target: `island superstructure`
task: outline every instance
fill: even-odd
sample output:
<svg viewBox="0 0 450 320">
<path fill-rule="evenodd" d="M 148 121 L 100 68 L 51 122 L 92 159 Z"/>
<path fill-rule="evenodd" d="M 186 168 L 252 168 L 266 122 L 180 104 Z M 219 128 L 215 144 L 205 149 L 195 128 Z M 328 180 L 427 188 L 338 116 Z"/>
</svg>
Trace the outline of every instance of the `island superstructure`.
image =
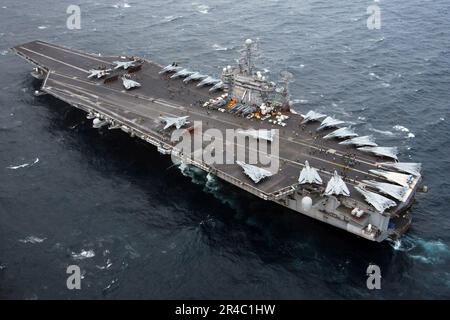
<svg viewBox="0 0 450 320">
<path fill-rule="evenodd" d="M 87 53 L 42 41 L 34 41 L 14 47 L 13 51 L 34 65 L 33 76 L 43 81 L 38 94 L 49 94 L 85 112 L 95 128 L 119 129 L 156 147 L 159 152 L 170 155 L 184 165 L 193 165 L 217 177 L 266 201 L 271 201 L 369 240 L 380 242 L 389 238 L 399 238 L 411 224 L 410 208 L 421 179 L 421 164 L 399 161 L 396 148 L 379 146 L 372 136 L 359 134 L 347 123 L 329 115 L 312 110 L 301 114 L 293 110 L 288 88 L 292 75 L 287 72 L 281 73 L 281 80 L 277 83 L 271 81 L 254 66 L 253 58 L 255 43 L 249 39 L 245 43 L 237 66 L 225 66 L 218 78 L 193 70 L 174 62 L 166 66 L 138 57 L 120 56 L 104 56 Z M 259 144 L 277 142 L 278 164 L 275 171 L 262 165 L 249 163 L 248 157 L 231 163 L 210 163 L 192 155 L 203 151 L 207 146 L 203 143 L 194 148 L 189 154 L 179 149 L 172 137 L 174 131 L 183 129 L 187 135 L 201 135 L 209 129 L 215 129 L 221 132 L 231 129 Z M 238 140 L 228 141 L 238 149 Z M 249 153 L 252 146 L 244 146 Z"/>
</svg>

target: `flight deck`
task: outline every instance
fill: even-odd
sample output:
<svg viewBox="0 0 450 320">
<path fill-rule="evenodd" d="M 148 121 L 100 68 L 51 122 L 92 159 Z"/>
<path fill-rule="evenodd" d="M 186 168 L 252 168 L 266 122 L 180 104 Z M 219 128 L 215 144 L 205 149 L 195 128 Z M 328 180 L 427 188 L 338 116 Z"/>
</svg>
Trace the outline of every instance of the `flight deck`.
<svg viewBox="0 0 450 320">
<path fill-rule="evenodd" d="M 90 54 L 41 41 L 34 41 L 12 48 L 16 53 L 36 66 L 38 75 L 42 76 L 43 82 L 40 90 L 87 112 L 90 117 L 98 119 L 97 123 L 107 123 L 110 129 L 119 129 L 157 146 L 160 152 L 171 154 L 182 161 L 197 166 L 218 177 L 265 200 L 271 200 L 303 213 L 301 200 L 307 195 L 314 200 L 317 210 L 333 219 L 341 220 L 355 228 L 344 227 L 349 231 L 372 240 L 381 241 L 411 222 L 405 212 L 410 206 L 421 178 L 420 174 L 410 174 L 397 165 L 396 155 L 381 155 L 350 144 L 341 144 L 341 139 L 323 139 L 337 129 L 334 125 L 318 131 L 321 121 L 305 121 L 305 116 L 282 108 L 275 114 L 287 116 L 288 120 L 281 122 L 270 121 L 256 113 L 246 117 L 228 111 L 227 107 L 217 108 L 204 107 L 211 101 L 215 101 L 230 89 L 211 90 L 209 85 L 199 86 L 199 81 L 184 81 L 186 77 L 173 77 L 174 72 L 165 72 L 162 65 L 142 58 L 125 56 L 105 56 Z M 192 135 L 204 135 L 210 129 L 217 129 L 225 135 L 226 130 L 244 130 L 276 129 L 279 153 L 276 157 L 279 162 L 276 172 L 258 182 L 251 179 L 241 165 L 235 163 L 209 164 L 192 156 L 197 152 L 202 152 L 206 145 L 202 145 L 188 154 L 180 153 L 171 137 L 174 128 L 164 130 L 163 117 L 172 118 L 188 117 L 190 125 L 201 122 L 201 126 L 194 126 Z M 369 188 L 367 182 L 385 184 L 390 181 L 384 176 L 380 172 L 393 172 L 394 179 L 408 175 L 408 182 L 397 206 L 391 206 L 377 213 L 386 218 L 378 227 L 373 204 L 359 188 L 370 190 L 369 199 L 374 190 Z M 334 195 L 340 204 L 331 205 L 324 194 L 326 183 L 337 174 L 348 188 L 350 196 Z M 315 169 L 323 181 L 323 185 L 299 185 L 299 175 L 305 167 L 305 162 Z M 113 69 L 118 61 L 127 62 L 132 60 L 134 67 Z M 223 143 L 243 148 L 250 153 L 248 144 L 243 146 L 234 139 Z M 390 218 L 397 219 L 398 225 L 390 228 L 386 225 Z M 129 91 L 124 86 L 126 80 L 137 86 Z M 107 70 L 108 74 L 102 75 L 92 74 L 92 70 Z M 355 207 L 367 213 L 359 216 L 354 214 Z M 320 218 L 315 213 L 310 215 L 323 221 L 330 219 Z M 389 171 L 392 163 L 399 170 Z M 173 63 L 175 70 L 182 69 Z M 342 228 L 338 223 L 329 223 Z M 267 154 L 269 158 L 275 156 Z"/>
</svg>

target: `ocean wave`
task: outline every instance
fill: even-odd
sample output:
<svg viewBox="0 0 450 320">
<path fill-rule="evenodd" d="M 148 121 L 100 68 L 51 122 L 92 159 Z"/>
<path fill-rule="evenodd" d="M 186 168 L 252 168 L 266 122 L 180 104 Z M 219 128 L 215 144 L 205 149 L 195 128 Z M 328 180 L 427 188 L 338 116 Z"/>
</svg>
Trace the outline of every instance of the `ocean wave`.
<svg viewBox="0 0 450 320">
<path fill-rule="evenodd" d="M 131 259 L 135 259 L 141 257 L 141 254 L 134 248 L 129 244 L 128 244 L 124 246 L 126 247 L 125 248 L 128 254 L 130 255 Z"/>
<path fill-rule="evenodd" d="M 205 190 L 207 190 L 209 192 L 213 193 L 220 189 L 220 187 L 217 182 L 215 177 L 212 174 L 208 173 L 206 177 Z"/>
<path fill-rule="evenodd" d="M 394 250 L 399 251 L 407 252 L 408 256 L 413 259 L 421 262 L 427 264 L 440 264 L 447 263 L 450 258 L 450 252 L 447 245 L 440 240 L 428 240 L 406 236 L 402 238 L 394 241 L 390 241 L 390 245 Z"/>
<path fill-rule="evenodd" d="M 376 79 L 381 80 L 382 78 L 373 72 L 369 73 L 369 75 L 370 76 Z"/>
<path fill-rule="evenodd" d="M 76 253 L 72 252 L 71 254 L 73 259 L 77 260 L 81 260 L 94 257 L 95 255 L 94 251 L 92 250 L 83 250 L 79 253 Z"/>
<path fill-rule="evenodd" d="M 394 127 L 393 125 L 393 129 L 397 131 L 405 132 L 409 132 L 411 131 L 407 128 L 403 126 L 399 125 L 395 125 Z"/>
<path fill-rule="evenodd" d="M 389 243 L 393 249 L 397 251 L 408 252 L 414 249 L 417 245 L 414 239 L 408 236 L 405 236 L 401 238 L 396 240 L 389 240 Z"/>
<path fill-rule="evenodd" d="M 103 289 L 104 292 L 108 292 L 116 289 L 119 287 L 118 283 L 118 279 L 116 278 L 114 279 L 104 288 Z"/>
<path fill-rule="evenodd" d="M 131 6 L 128 2 L 124 1 L 120 2 L 119 2 L 113 5 L 114 8 L 130 8 Z"/>
<path fill-rule="evenodd" d="M 232 208 L 237 209 L 237 205 L 235 195 L 232 193 L 225 193 L 221 184 L 215 176 L 208 173 L 207 177 L 206 178 L 207 180 L 205 184 L 204 191 L 211 194 L 218 200 L 223 204 L 227 204 L 228 205 Z"/>
<path fill-rule="evenodd" d="M 182 161 L 178 167 L 184 176 L 191 178 L 191 182 L 192 182 L 199 185 L 203 185 L 205 182 L 205 172 L 202 170 L 194 166 L 185 164 Z"/>
<path fill-rule="evenodd" d="M 208 14 L 210 9 L 211 8 L 207 5 L 195 3 L 192 3 L 193 6 L 197 12 L 204 14 Z"/>
<path fill-rule="evenodd" d="M 45 238 L 41 238 L 33 236 L 29 236 L 24 239 L 20 239 L 17 241 L 24 243 L 33 243 L 31 244 L 41 243 L 47 239 Z"/>
<path fill-rule="evenodd" d="M 0 51 L 0 55 L 5 56 L 10 52 L 7 50 L 2 50 L 4 51 Z"/>
<path fill-rule="evenodd" d="M 39 162 L 39 158 L 36 158 L 34 162 L 30 164 L 31 163 L 26 163 L 19 165 L 14 165 L 16 166 L 12 165 L 8 166 L 7 169 L 16 170 L 18 169 L 27 167 L 32 166 L 38 163 Z"/>
<path fill-rule="evenodd" d="M 164 22 L 171 22 L 179 19 L 183 17 L 182 16 L 178 16 L 168 15 L 170 16 L 166 16 L 161 20 Z"/>
<path fill-rule="evenodd" d="M 227 204 L 233 208 L 235 207 L 235 201 L 233 196 L 222 192 L 222 186 L 218 180 L 215 176 L 200 169 L 194 166 L 182 163 L 178 166 L 183 175 L 189 177 L 193 183 L 204 186 L 203 191 L 212 195 L 217 199 L 223 204 Z"/>
<path fill-rule="evenodd" d="M 48 26 L 42 25 L 43 26 L 38 26 L 38 29 L 43 30 L 48 28 Z"/>
<path fill-rule="evenodd" d="M 309 103 L 309 100 L 305 99 L 294 99 L 292 102 L 295 104 L 305 104 Z"/>
<path fill-rule="evenodd" d="M 226 51 L 229 49 L 226 47 L 221 46 L 218 44 L 213 44 L 213 46 L 212 46 L 214 50 L 219 51 Z"/>
<path fill-rule="evenodd" d="M 379 133 L 383 135 L 390 136 L 394 136 L 394 133 L 390 131 L 386 130 L 387 131 L 380 130 L 373 128 L 368 129 L 373 132 Z"/>
<path fill-rule="evenodd" d="M 429 126 L 433 126 L 438 124 L 442 122 L 445 122 L 445 118 L 444 117 L 440 117 L 437 119 L 432 120 L 434 121 L 427 121 L 426 125 Z"/>
<path fill-rule="evenodd" d="M 370 42 L 379 43 L 379 42 L 383 42 L 385 39 L 386 38 L 382 37 L 381 38 L 369 39 Z"/>
<path fill-rule="evenodd" d="M 101 270 L 109 269 L 112 265 L 112 263 L 110 259 L 108 258 L 105 265 L 103 266 L 96 265 L 97 268 Z"/>
<path fill-rule="evenodd" d="M 434 262 L 432 258 L 428 258 L 420 255 L 410 255 L 410 257 L 416 260 L 418 260 L 423 263 L 428 264 L 433 264 L 433 262 Z"/>
<path fill-rule="evenodd" d="M 415 136 L 408 128 L 401 125 L 397 125 L 393 126 L 393 129 L 397 131 L 406 133 L 407 138 L 414 138 Z"/>
<path fill-rule="evenodd" d="M 450 253 L 446 244 L 445 244 L 440 240 L 430 240 L 430 241 L 422 239 L 418 239 L 417 241 L 419 245 L 425 249 L 425 251 L 431 254 Z"/>
</svg>

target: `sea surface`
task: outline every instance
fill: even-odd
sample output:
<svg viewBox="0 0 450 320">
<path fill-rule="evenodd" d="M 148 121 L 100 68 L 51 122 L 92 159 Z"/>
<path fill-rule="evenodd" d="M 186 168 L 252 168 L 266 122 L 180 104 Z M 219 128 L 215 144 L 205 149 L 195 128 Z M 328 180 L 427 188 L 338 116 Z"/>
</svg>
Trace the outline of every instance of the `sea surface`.
<svg viewBox="0 0 450 320">
<path fill-rule="evenodd" d="M 448 0 L 373 1 L 365 0 L 254 0 L 232 1 L 219 0 L 177 1 L 172 0 L 88 1 L 45 0 L 31 1 L 1 0 L 0 9 L 0 298 L 7 299 L 117 299 L 121 298 L 158 299 L 192 298 L 347 299 L 450 298 L 450 4 Z M 397 242 L 371 243 L 319 222 L 258 199 L 192 168 L 181 170 L 152 147 L 122 133 L 94 129 L 83 113 L 51 97 L 32 95 L 40 84 L 29 75 L 31 66 L 8 51 L 11 46 L 39 39 L 94 53 L 139 55 L 163 64 L 175 61 L 208 74 L 219 75 L 222 67 L 234 63 L 243 42 L 247 37 L 257 41 L 259 48 L 258 66 L 273 80 L 278 80 L 281 71 L 287 70 L 295 76 L 290 90 L 298 112 L 317 110 L 351 122 L 359 133 L 373 134 L 381 146 L 399 146 L 401 160 L 423 163 L 424 184 L 430 188 L 428 194 L 418 193 L 412 212 L 413 224 L 407 235 Z M 366 268 L 372 263 L 382 268 L 381 290 L 367 290 Z M 82 270 L 81 290 L 67 290 L 66 267 L 77 264 Z M 70 30 L 66 28 L 67 6 L 77 3 L 81 9 L 81 30 Z M 381 28 L 372 30 L 367 27 L 367 7 L 377 4 L 381 13 Z"/>
</svg>

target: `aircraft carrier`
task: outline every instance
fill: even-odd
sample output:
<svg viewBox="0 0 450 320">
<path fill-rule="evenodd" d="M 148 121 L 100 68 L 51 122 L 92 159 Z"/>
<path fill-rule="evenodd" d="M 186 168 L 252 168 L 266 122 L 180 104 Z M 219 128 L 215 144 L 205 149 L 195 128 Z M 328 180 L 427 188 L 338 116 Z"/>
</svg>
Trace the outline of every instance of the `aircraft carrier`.
<svg viewBox="0 0 450 320">
<path fill-rule="evenodd" d="M 42 85 L 35 95 L 48 94 L 86 112 L 94 127 L 101 130 L 118 129 L 154 145 L 160 153 L 168 154 L 181 166 L 193 165 L 229 183 L 266 201 L 272 201 L 298 212 L 372 241 L 399 238 L 411 224 L 410 208 L 421 179 L 421 164 L 399 160 L 396 147 L 379 146 L 372 136 L 355 132 L 351 125 L 334 117 L 313 110 L 300 114 L 292 110 L 288 87 L 293 75 L 282 71 L 278 83 L 269 80 L 254 66 L 255 42 L 249 39 L 243 45 L 237 66 L 225 66 L 219 76 L 214 77 L 174 62 L 166 66 L 135 56 L 105 56 L 87 53 L 42 41 L 34 41 L 11 48 L 14 52 L 35 66 L 31 74 L 42 81 Z M 228 129 L 238 133 L 233 137 L 222 141 L 228 150 L 244 149 L 244 158 L 238 159 L 234 156 L 223 163 L 207 161 L 200 156 L 209 148 L 207 132 L 222 133 L 226 138 Z M 188 137 L 204 137 L 200 144 L 194 145 L 190 151 L 180 148 L 180 141 Z M 250 162 L 254 147 L 261 152 L 256 162 Z M 226 152 L 215 147 L 211 153 L 216 156 Z M 175 132 L 181 133 L 174 139 Z"/>
</svg>

